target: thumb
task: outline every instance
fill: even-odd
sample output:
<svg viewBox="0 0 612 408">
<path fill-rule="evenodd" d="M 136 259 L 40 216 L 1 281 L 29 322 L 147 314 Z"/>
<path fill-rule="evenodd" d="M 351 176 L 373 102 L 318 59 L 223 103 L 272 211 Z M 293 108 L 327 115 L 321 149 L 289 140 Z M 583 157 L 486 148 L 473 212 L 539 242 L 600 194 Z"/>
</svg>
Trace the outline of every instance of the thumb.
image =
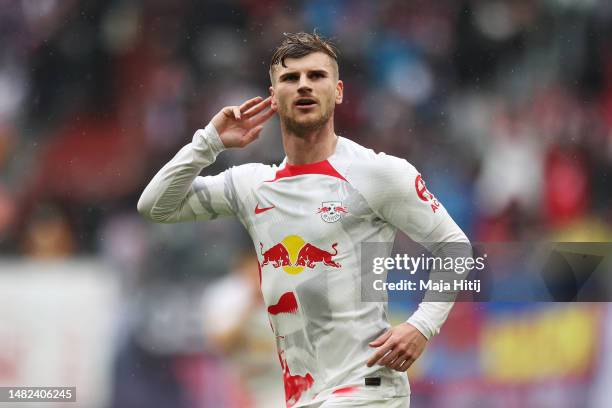
<svg viewBox="0 0 612 408">
<path fill-rule="evenodd" d="M 368 344 L 371 347 L 378 347 L 382 345 L 391 335 L 392 334 L 391 330 L 388 330 L 388 331 L 384 333 L 376 339 Z"/>
</svg>

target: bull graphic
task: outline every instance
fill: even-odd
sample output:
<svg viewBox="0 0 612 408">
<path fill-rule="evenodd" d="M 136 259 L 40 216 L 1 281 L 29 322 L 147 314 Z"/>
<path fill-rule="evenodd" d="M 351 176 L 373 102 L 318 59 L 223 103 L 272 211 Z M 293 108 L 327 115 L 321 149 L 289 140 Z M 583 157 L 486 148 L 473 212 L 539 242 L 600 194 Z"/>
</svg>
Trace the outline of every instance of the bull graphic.
<svg viewBox="0 0 612 408">
<path fill-rule="evenodd" d="M 332 249 L 336 252 L 332 253 L 319 248 L 307 242 L 299 251 L 296 263 L 297 266 L 306 266 L 313 269 L 317 263 L 323 262 L 325 266 L 330 266 L 338 268 L 341 266 L 340 263 L 333 261 L 332 257 L 337 255 L 337 243 L 332 244 Z"/>
<path fill-rule="evenodd" d="M 260 243 L 261 253 L 263 257 L 262 266 L 272 263 L 273 268 L 277 268 L 283 266 L 291 266 L 290 258 L 289 253 L 285 247 L 285 246 L 279 243 L 270 248 L 264 252 L 262 243 Z"/>
</svg>

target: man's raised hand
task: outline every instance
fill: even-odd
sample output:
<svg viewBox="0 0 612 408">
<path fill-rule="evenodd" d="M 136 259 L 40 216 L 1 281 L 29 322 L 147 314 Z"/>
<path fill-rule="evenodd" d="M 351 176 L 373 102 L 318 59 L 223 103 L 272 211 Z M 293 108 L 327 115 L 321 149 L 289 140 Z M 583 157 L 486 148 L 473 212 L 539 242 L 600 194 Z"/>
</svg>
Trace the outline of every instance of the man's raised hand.
<svg viewBox="0 0 612 408">
<path fill-rule="evenodd" d="M 257 139 L 262 129 L 265 122 L 275 114 L 275 110 L 271 109 L 271 96 L 263 100 L 260 96 L 248 100 L 239 106 L 231 106 L 225 107 L 213 117 L 212 122 L 219 135 L 221 140 L 226 148 L 237 147 L 244 147 Z"/>
</svg>

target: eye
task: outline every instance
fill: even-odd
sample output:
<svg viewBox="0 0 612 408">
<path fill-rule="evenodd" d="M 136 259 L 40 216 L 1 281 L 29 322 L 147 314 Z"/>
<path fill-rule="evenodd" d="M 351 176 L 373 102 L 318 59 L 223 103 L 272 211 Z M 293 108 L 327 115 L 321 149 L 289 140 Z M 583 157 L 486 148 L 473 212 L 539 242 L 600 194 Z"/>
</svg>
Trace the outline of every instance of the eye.
<svg viewBox="0 0 612 408">
<path fill-rule="evenodd" d="M 315 72 L 310 75 L 312 79 L 313 78 L 323 78 L 326 76 L 321 72 Z"/>
<path fill-rule="evenodd" d="M 282 81 L 296 81 L 298 78 L 298 76 L 294 74 L 291 74 L 283 76 Z"/>
</svg>

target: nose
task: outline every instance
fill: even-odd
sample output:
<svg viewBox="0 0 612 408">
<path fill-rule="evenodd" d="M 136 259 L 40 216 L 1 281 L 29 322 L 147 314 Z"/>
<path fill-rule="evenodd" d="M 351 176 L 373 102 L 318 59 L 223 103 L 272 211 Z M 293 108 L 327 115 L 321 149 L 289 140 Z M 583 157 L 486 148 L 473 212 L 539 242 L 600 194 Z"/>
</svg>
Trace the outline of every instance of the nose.
<svg viewBox="0 0 612 408">
<path fill-rule="evenodd" d="M 312 91 L 312 87 L 310 86 L 310 82 L 307 76 L 305 75 L 301 75 L 300 78 L 298 86 L 298 92 L 301 93 L 309 93 Z"/>
</svg>

